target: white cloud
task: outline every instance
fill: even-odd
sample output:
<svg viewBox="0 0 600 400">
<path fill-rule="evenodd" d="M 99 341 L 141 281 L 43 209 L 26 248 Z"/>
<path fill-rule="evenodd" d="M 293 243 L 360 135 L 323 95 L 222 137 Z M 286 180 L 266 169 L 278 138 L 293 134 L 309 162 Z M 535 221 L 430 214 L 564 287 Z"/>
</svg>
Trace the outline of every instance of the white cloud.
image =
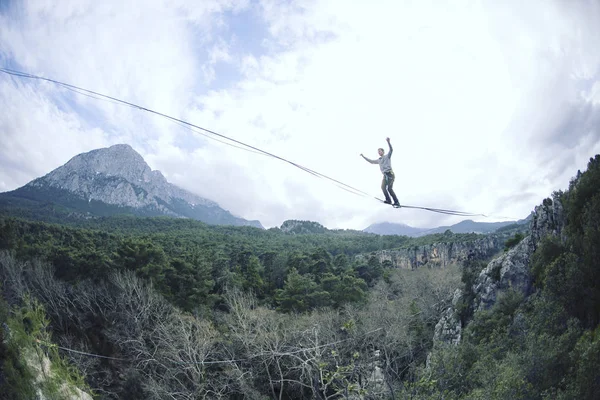
<svg viewBox="0 0 600 400">
<path fill-rule="evenodd" d="M 511 2 L 459 1 L 442 7 L 439 2 L 344 2 L 340 0 L 286 2 L 281 0 L 185 2 L 168 3 L 156 0 L 141 8 L 135 3 L 80 2 L 58 6 L 32 1 L 0 18 L 0 48 L 24 69 L 135 102 L 262 148 L 382 198 L 379 168 L 361 160 L 360 152 L 373 159 L 388 135 L 394 146 L 395 190 L 402 203 L 523 218 L 551 191 L 566 187 L 571 176 L 599 150 L 598 107 L 589 106 L 598 99 L 600 29 L 595 22 L 600 16 L 600 6 L 594 1 L 566 5 L 558 1 Z M 56 167 L 58 162 L 96 144 L 128 142 L 174 183 L 216 201 L 237 215 L 273 226 L 292 218 L 317 220 L 329 227 L 361 228 L 378 221 L 403 222 L 417 227 L 454 223 L 461 219 L 407 209 L 396 210 L 351 194 L 280 161 L 225 146 L 155 116 L 87 98 L 77 98 L 77 107 L 57 113 L 46 106 L 35 111 L 40 125 L 51 126 L 49 138 L 57 156 L 37 163 L 31 159 L 43 150 L 34 127 L 22 124 L 28 98 L 51 105 L 59 92 L 46 84 L 42 93 L 24 90 L 5 80 L 1 82 L 24 99 L 0 123 L 14 154 L 24 154 L 0 172 L 21 171 L 12 181 L 3 180 L 4 189 L 12 189 Z M 260 35 L 257 48 L 239 46 L 242 35 Z M 263 29 L 240 31 L 240 20 Z M 0 102 L 9 103 L 9 91 L 2 91 Z M 10 133 L 23 130 L 29 141 Z M 80 141 L 78 146 L 60 145 Z"/>
<path fill-rule="evenodd" d="M 28 86 L 0 80 L 0 132 L 2 136 L 0 151 L 0 164 L 1 172 L 0 191 L 12 190 L 37 177 L 42 176 L 65 163 L 76 154 L 106 146 L 106 133 L 83 123 L 74 115 L 62 111 L 52 102 L 48 100 L 48 93 L 43 84 L 35 90 Z"/>
</svg>

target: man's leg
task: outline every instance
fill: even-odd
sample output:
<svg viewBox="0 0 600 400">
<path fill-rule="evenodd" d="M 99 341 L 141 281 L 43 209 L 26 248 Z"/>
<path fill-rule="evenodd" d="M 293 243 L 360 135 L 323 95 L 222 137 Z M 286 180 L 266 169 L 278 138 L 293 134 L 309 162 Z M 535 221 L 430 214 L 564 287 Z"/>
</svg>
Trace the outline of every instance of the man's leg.
<svg viewBox="0 0 600 400">
<path fill-rule="evenodd" d="M 381 188 L 384 194 L 386 201 L 385 199 L 385 203 L 390 204 L 391 204 L 390 196 L 389 195 L 386 188 L 387 186 L 387 176 L 388 175 L 384 174 L 381 186 Z"/>
<path fill-rule="evenodd" d="M 399 202 L 394 191 L 393 190 L 393 185 L 395 178 L 395 177 L 394 173 L 390 171 L 388 174 L 388 178 L 387 180 L 388 186 L 388 190 L 390 194 L 394 201 L 394 204 L 399 204 Z"/>
</svg>

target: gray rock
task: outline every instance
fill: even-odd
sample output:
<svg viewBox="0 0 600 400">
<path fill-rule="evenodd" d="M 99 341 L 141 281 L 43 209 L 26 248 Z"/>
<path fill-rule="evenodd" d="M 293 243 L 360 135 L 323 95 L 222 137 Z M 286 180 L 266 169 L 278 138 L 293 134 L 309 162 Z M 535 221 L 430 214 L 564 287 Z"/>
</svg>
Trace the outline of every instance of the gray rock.
<svg viewBox="0 0 600 400">
<path fill-rule="evenodd" d="M 555 236 L 564 241 L 565 216 L 563 207 L 555 194 L 551 199 L 547 199 L 540 205 L 535 207 L 530 224 L 529 235 L 511 249 L 493 260 L 481 271 L 472 288 L 475 295 L 473 307 L 474 312 L 488 309 L 494 305 L 500 292 L 510 289 L 515 290 L 527 296 L 532 292 L 532 280 L 530 268 L 531 257 L 542 239 L 547 236 Z M 460 321 L 457 321 L 455 309 L 457 296 L 455 292 L 453 306 L 445 310 L 435 329 L 434 342 L 460 343 L 461 338 Z"/>
<path fill-rule="evenodd" d="M 456 289 L 453 297 L 452 306 L 443 311 L 442 316 L 438 323 L 436 324 L 434 334 L 434 342 L 445 342 L 454 344 L 458 344 L 460 342 L 462 333 L 462 327 L 461 322 L 456 312 L 456 306 L 458 302 L 462 297 L 463 294 L 461 289 Z"/>
<path fill-rule="evenodd" d="M 538 245 L 543 238 L 549 235 L 560 238 L 564 242 L 565 239 L 564 228 L 566 224 L 566 217 L 563 206 L 554 193 L 551 198 L 546 199 L 541 205 L 536 206 L 534 213 L 534 216 L 530 224 L 530 229 L 533 248 L 534 252 Z"/>
<path fill-rule="evenodd" d="M 357 260 L 364 261 L 370 256 L 375 256 L 380 262 L 389 261 L 394 268 L 413 269 L 425 266 L 432 267 L 445 267 L 465 261 L 469 255 L 483 258 L 488 257 L 496 253 L 503 248 L 507 236 L 498 234 L 491 234 L 475 240 L 462 242 L 438 243 L 402 249 L 377 251 L 370 254 L 361 254 L 356 256 Z"/>
<path fill-rule="evenodd" d="M 516 246 L 492 261 L 482 270 L 473 287 L 473 290 L 476 295 L 474 310 L 477 311 L 491 307 L 496 302 L 498 291 L 505 290 L 510 288 L 520 292 L 525 296 L 529 294 L 531 289 L 531 278 L 529 266 L 530 257 L 532 253 L 532 242 L 531 235 L 525 238 Z"/>
<path fill-rule="evenodd" d="M 506 253 L 491 261 L 488 265 L 480 274 L 473 287 L 475 295 L 475 311 L 489 308 L 495 304 L 498 291 L 513 289 L 526 296 L 531 293 L 531 282 L 530 259 L 544 237 L 551 236 L 559 237 L 564 240 L 564 230 L 565 222 L 564 208 L 554 193 L 551 199 L 545 199 L 541 205 L 536 206 L 530 224 L 530 234 L 517 245 Z"/>
<path fill-rule="evenodd" d="M 106 148 L 100 149 L 77 155 L 65 164 L 42 177 L 34 180 L 12 193 L 18 196 L 21 192 L 24 197 L 47 201 L 56 201 L 57 193 L 62 197 L 65 192 L 86 203 L 99 202 L 118 207 L 129 207 L 144 215 L 165 215 L 174 217 L 191 218 L 214 224 L 247 225 L 263 228 L 259 221 L 249 221 L 232 215 L 213 201 L 203 198 L 170 183 L 166 179 L 160 171 L 152 170 L 140 155 L 130 146 L 123 143 Z"/>
<path fill-rule="evenodd" d="M 52 386 L 54 390 L 52 399 L 77 400 L 93 400 L 92 396 L 81 389 L 67 379 L 56 374 L 52 369 L 52 362 L 42 351 L 27 347 L 20 350 L 23 352 L 23 360 L 31 370 L 33 377 L 33 385 L 36 391 L 36 400 L 46 400 L 49 398 L 42 392 L 42 387 Z M 53 379 L 52 383 L 47 382 Z"/>
<path fill-rule="evenodd" d="M 160 171 L 152 171 L 142 157 L 131 146 L 124 144 L 118 144 L 107 148 L 95 150 L 75 156 L 63 166 L 54 170 L 43 177 L 35 180 L 27 185 L 38 186 L 47 185 L 67 190 L 93 200 L 97 200 L 110 204 L 134 207 L 153 205 L 158 206 L 159 199 L 168 203 L 174 198 L 178 198 L 192 204 L 217 207 L 216 203 L 195 195 L 167 182 Z"/>
</svg>

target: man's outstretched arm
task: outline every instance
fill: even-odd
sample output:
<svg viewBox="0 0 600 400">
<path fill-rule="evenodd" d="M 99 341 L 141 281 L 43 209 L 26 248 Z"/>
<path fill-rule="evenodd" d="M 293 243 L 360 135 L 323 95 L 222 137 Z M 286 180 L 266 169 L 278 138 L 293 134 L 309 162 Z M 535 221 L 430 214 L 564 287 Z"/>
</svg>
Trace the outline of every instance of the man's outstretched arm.
<svg viewBox="0 0 600 400">
<path fill-rule="evenodd" d="M 386 137 L 387 144 L 388 142 L 389 149 L 388 156 L 391 157 L 393 150 L 390 140 L 389 136 L 387 139 Z"/>
<path fill-rule="evenodd" d="M 376 160 L 372 160 L 366 157 L 362 154 L 359 155 L 368 162 L 372 164 L 376 164 L 379 162 Z"/>
</svg>

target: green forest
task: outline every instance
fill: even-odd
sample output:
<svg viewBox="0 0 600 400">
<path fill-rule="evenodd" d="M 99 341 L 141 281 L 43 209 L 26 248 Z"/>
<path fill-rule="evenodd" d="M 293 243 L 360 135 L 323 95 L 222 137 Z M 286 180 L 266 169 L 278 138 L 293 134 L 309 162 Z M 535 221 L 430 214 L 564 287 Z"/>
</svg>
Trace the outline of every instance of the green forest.
<svg viewBox="0 0 600 400">
<path fill-rule="evenodd" d="M 568 189 L 540 202 L 543 208 L 560 204 L 562 219 L 551 221 L 557 234 L 539 238 L 530 260 L 531 289 L 526 293 L 503 289 L 493 307 L 476 310 L 474 283 L 492 257 L 471 257 L 445 268 L 399 269 L 375 255 L 380 250 L 408 249 L 426 245 L 472 242 L 485 235 L 444 233 L 417 238 L 368 234 L 356 231 L 330 231 L 312 223 L 297 232 L 247 227 L 213 226 L 186 219 L 129 216 L 70 219 L 19 214 L 6 209 L 0 219 L 0 399 L 32 399 L 38 391 L 50 398 L 68 398 L 60 383 L 66 382 L 99 399 L 600 399 L 600 156 L 595 157 L 572 179 Z M 459 318 L 463 334 L 457 344 L 433 340 L 436 326 L 448 308 Z M 40 383 L 28 359 L 44 357 L 51 361 L 49 378 Z M 515 250 L 531 231 L 507 237 L 497 256 Z M 456 301 L 457 288 L 463 295 Z"/>
</svg>

